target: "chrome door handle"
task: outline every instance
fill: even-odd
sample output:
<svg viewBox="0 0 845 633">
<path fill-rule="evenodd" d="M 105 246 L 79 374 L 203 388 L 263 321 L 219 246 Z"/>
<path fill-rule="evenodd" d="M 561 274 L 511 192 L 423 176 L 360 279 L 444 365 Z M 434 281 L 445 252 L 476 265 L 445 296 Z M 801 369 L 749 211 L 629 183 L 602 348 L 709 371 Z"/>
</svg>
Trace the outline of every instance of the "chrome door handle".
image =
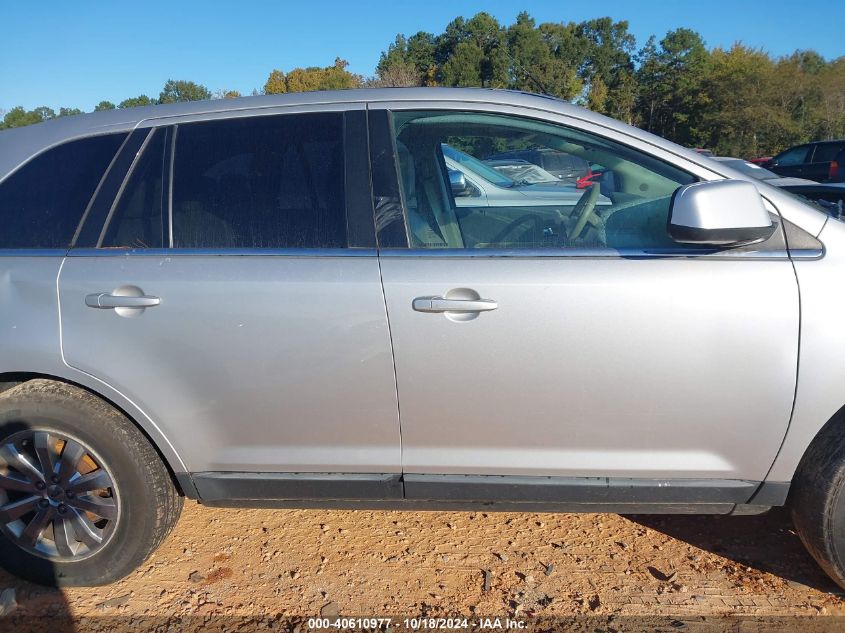
<svg viewBox="0 0 845 633">
<path fill-rule="evenodd" d="M 138 296 L 125 296 L 115 295 L 108 293 L 96 293 L 85 296 L 85 303 L 88 307 L 105 309 L 120 308 L 144 308 L 157 306 L 162 302 L 159 297 L 146 295 Z"/>
<path fill-rule="evenodd" d="M 452 299 L 447 299 L 437 296 L 435 297 L 420 297 L 413 300 L 412 306 L 415 311 L 440 313 L 441 312 L 478 312 L 489 311 L 497 309 L 498 305 L 496 301 L 487 299 L 472 299 L 468 300 Z"/>
</svg>

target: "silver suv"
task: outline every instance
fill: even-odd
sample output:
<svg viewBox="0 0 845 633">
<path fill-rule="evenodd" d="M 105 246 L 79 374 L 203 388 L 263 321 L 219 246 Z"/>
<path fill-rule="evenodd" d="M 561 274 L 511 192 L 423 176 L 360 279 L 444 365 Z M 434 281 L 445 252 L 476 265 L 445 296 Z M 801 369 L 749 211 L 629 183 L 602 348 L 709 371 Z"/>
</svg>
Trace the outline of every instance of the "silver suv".
<svg viewBox="0 0 845 633">
<path fill-rule="evenodd" d="M 834 579 L 845 587 L 845 332 L 841 326 L 845 226 L 790 195 L 652 135 L 554 99 L 512 92 L 460 89 L 389 89 L 271 96 L 109 111 L 0 132 L 0 525 L 0 562 L 10 571 L 38 582 L 65 585 L 103 584 L 129 573 L 159 545 L 177 520 L 184 496 L 210 506 L 457 509 L 749 514 L 788 503 L 808 549 Z M 543 204 L 532 201 L 528 185 L 509 204 L 467 205 L 456 202 L 442 148 L 444 143 L 482 161 L 509 151 L 554 150 L 606 167 L 601 185 L 542 192 Z"/>
</svg>

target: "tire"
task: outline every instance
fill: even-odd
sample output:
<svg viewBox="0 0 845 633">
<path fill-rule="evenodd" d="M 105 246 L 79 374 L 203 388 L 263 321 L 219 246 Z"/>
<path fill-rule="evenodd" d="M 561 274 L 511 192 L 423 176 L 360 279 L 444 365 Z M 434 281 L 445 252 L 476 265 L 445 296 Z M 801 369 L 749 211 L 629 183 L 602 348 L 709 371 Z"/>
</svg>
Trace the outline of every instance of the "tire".
<svg viewBox="0 0 845 633">
<path fill-rule="evenodd" d="M 805 547 L 826 573 L 841 587 L 845 588 L 845 433 L 836 425 L 831 425 L 821 431 L 811 444 L 801 461 L 791 487 L 787 503 L 790 509 L 794 525 Z"/>
<path fill-rule="evenodd" d="M 20 384 L 0 394 L 0 471 L 16 478 L 5 490 L 0 479 L 0 566 L 26 580 L 50 586 L 93 586 L 111 583 L 134 571 L 164 540 L 179 519 L 183 501 L 157 451 L 135 425 L 111 405 L 81 388 L 56 381 L 37 379 Z M 16 498 L 20 509 L 36 504 L 34 511 L 15 521 L 6 521 L 13 515 L 7 510 Z M 42 482 L 18 457 L 25 456 L 43 472 Z M 46 445 L 50 447 L 49 454 L 35 451 Z M 29 472 L 23 484 L 22 471 Z M 81 484 L 86 472 L 89 482 Z M 10 460 L 18 466 L 8 469 Z M 111 485 L 92 488 L 104 482 Z M 94 506 L 94 514 L 85 510 Z M 47 527 L 39 528 L 48 519 Z"/>
</svg>

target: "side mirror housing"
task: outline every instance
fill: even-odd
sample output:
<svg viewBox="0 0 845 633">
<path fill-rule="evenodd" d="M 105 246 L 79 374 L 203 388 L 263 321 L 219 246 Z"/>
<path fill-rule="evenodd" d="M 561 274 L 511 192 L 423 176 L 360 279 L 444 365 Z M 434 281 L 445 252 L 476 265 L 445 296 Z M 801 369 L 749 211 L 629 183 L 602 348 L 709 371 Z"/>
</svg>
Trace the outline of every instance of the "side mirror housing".
<svg viewBox="0 0 845 633">
<path fill-rule="evenodd" d="M 473 195 L 473 187 L 467 180 L 464 174 L 459 171 L 450 169 L 448 172 L 451 190 L 454 197 L 467 197 Z"/>
<path fill-rule="evenodd" d="M 763 204 L 762 198 L 754 184 L 740 180 L 722 180 L 693 183 L 679 188 L 673 196 L 670 210 L 668 232 L 675 242 L 726 247 L 751 244 L 761 242 L 769 238 L 776 228 Z"/>
</svg>

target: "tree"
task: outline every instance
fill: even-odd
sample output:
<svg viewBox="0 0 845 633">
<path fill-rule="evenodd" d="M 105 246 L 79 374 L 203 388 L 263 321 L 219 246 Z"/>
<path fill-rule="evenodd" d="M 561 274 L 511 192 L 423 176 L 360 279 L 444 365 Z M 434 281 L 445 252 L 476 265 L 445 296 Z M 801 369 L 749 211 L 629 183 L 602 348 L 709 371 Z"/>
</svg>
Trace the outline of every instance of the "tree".
<svg viewBox="0 0 845 633">
<path fill-rule="evenodd" d="M 348 89 L 360 87 L 362 80 L 360 76 L 350 73 L 347 69 L 348 65 L 347 61 L 337 57 L 333 65 L 325 68 L 319 85 L 319 90 L 331 90 Z"/>
<path fill-rule="evenodd" d="M 24 126 L 41 122 L 45 120 L 44 116 L 49 109 L 45 108 L 27 111 L 21 106 L 18 106 L 13 108 L 5 114 L 0 129 L 7 129 Z"/>
<path fill-rule="evenodd" d="M 550 94 L 568 100 L 573 99 L 581 90 L 583 85 L 577 74 L 577 64 L 571 62 L 565 52 L 563 42 L 568 32 L 565 25 L 544 24 L 537 28 L 533 19 L 524 11 L 518 15 L 516 23 L 508 28 L 507 35 L 511 69 L 511 79 L 509 87 L 516 89 Z"/>
<path fill-rule="evenodd" d="M 272 70 L 264 87 L 265 94 L 280 94 L 288 92 L 298 92 L 322 90 L 334 90 L 360 87 L 363 81 L 361 77 L 348 71 L 348 62 L 338 57 L 332 66 L 324 67 L 318 67 L 296 68 L 287 73 L 279 70 Z"/>
<path fill-rule="evenodd" d="M 109 101 L 104 101 L 99 102 L 95 107 L 94 111 L 112 110 L 116 108 L 115 104 Z"/>
<path fill-rule="evenodd" d="M 84 113 L 80 109 L 76 108 L 69 108 L 61 107 L 57 116 L 60 117 L 76 115 Z"/>
<path fill-rule="evenodd" d="M 657 44 L 652 36 L 637 56 L 639 65 L 636 75 L 637 93 L 635 106 L 637 122 L 646 129 L 689 146 L 696 143 L 702 114 L 708 100 L 706 95 L 702 90 L 709 54 L 700 35 L 688 29 L 681 28 L 670 32 Z"/>
<path fill-rule="evenodd" d="M 730 50 L 715 49 L 711 52 L 701 89 L 708 95 L 708 104 L 702 116 L 700 140 L 721 154 L 745 157 L 759 155 L 790 144 L 801 135 L 791 114 L 782 108 L 772 106 L 777 102 L 775 75 L 776 70 L 775 63 L 766 53 L 736 43 Z"/>
<path fill-rule="evenodd" d="M 441 80 L 445 85 L 456 86 L 475 86 L 501 88 L 508 87 L 510 63 L 505 29 L 489 13 L 481 12 L 467 21 L 459 17 L 447 26 L 446 32 L 438 38 L 435 50 L 435 58 L 439 57 L 444 60 L 441 66 Z"/>
<path fill-rule="evenodd" d="M 437 68 L 435 62 L 435 38 L 431 33 L 419 32 L 407 39 L 402 34 L 398 34 L 389 46 L 387 51 L 382 52 L 376 70 L 376 78 L 369 81 L 367 85 L 409 86 L 420 85 L 435 85 L 435 77 Z"/>
<path fill-rule="evenodd" d="M 285 72 L 278 70 L 273 70 L 270 74 L 264 86 L 264 94 L 282 94 L 287 92 L 287 82 Z"/>
<path fill-rule="evenodd" d="M 145 106 L 152 105 L 157 103 L 151 99 L 147 96 L 142 94 L 136 97 L 130 98 L 123 101 L 119 103 L 117 107 L 122 109 L 125 108 Z"/>
<path fill-rule="evenodd" d="M 636 44 L 634 36 L 628 32 L 628 21 L 614 22 L 609 16 L 580 23 L 576 28 L 576 36 L 583 40 L 585 53 L 579 73 L 589 87 L 597 78 L 607 87 L 607 94 L 599 111 L 626 121 L 633 121 L 633 101 L 632 86 L 634 82 L 632 76 L 635 69 L 632 57 Z M 598 87 L 596 93 L 602 93 L 604 88 Z M 598 102 L 594 97 L 593 102 Z"/>
<path fill-rule="evenodd" d="M 388 66 L 384 67 L 379 71 L 377 76 L 369 79 L 364 82 L 364 87 L 410 87 L 422 85 L 418 70 L 414 65 L 407 62 L 393 62 Z"/>
<path fill-rule="evenodd" d="M 211 99 L 211 92 L 204 86 L 191 81 L 169 79 L 165 84 L 163 89 L 159 97 L 159 103 L 165 104 L 169 103 L 193 101 L 206 100 Z"/>
</svg>

